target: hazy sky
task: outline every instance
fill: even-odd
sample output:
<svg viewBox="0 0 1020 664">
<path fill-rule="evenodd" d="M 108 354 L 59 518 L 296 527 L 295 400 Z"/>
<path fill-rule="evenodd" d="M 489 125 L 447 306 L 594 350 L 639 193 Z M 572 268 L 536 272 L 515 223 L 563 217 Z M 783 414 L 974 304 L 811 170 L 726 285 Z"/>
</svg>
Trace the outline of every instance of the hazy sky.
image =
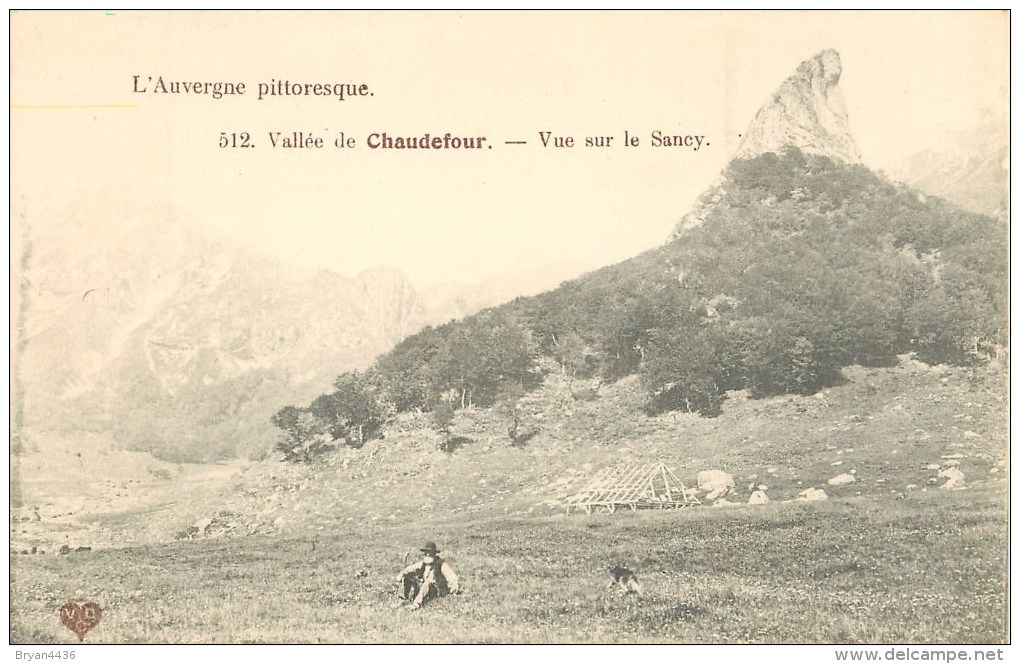
<svg viewBox="0 0 1020 664">
<path fill-rule="evenodd" d="M 80 198 L 98 195 L 132 201 L 142 209 L 170 204 L 188 218 L 265 256 L 351 275 L 378 265 L 400 269 L 421 286 L 446 280 L 470 280 L 562 262 L 593 267 L 618 261 L 663 242 L 688 207 L 724 166 L 756 110 L 801 61 L 828 47 L 840 51 L 850 124 L 867 165 L 881 169 L 914 152 L 937 145 L 946 133 L 975 124 L 986 107 L 1004 114 L 1008 93 L 1008 16 L 1005 12 L 475 13 L 454 12 L 346 13 L 341 14 L 95 12 L 14 14 L 12 21 L 12 208 L 39 229 L 63 221 Z M 493 149 L 469 151 L 369 150 L 364 144 L 368 134 L 486 136 Z M 256 85 L 275 78 L 299 82 L 366 83 L 375 95 L 341 101 L 327 97 L 256 98 Z M 177 81 L 244 81 L 248 94 L 215 100 L 208 96 L 135 94 L 134 75 Z M 272 150 L 270 131 L 311 133 L 327 140 L 324 150 Z M 702 150 L 650 147 L 650 132 L 705 135 Z M 255 149 L 220 149 L 219 133 L 249 132 Z M 539 131 L 574 137 L 580 148 L 542 148 Z M 585 136 L 615 136 L 608 149 L 583 148 Z M 359 143 L 353 150 L 331 147 L 341 130 Z M 129 220 L 95 219 L 98 240 L 106 224 L 137 223 L 144 215 Z M 637 148 L 621 146 L 625 129 L 642 142 Z"/>
</svg>

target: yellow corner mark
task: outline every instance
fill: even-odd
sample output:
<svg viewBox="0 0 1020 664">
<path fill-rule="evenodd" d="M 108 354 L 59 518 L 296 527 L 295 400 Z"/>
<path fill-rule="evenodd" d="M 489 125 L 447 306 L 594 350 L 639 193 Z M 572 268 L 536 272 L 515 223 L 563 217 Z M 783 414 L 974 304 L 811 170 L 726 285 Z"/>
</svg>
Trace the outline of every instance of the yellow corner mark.
<svg viewBox="0 0 1020 664">
<path fill-rule="evenodd" d="M 86 105 L 19 105 L 11 104 L 9 108 L 12 110 L 65 110 L 69 109 L 74 110 L 107 109 L 120 109 L 137 108 L 138 104 L 130 104 Z"/>
</svg>

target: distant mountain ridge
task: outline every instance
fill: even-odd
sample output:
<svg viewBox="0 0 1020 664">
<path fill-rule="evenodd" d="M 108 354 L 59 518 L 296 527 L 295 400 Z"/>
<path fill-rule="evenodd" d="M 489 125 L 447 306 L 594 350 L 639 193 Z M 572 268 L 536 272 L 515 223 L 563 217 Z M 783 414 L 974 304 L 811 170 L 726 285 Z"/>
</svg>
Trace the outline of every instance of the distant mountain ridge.
<svg viewBox="0 0 1020 664">
<path fill-rule="evenodd" d="M 46 230 L 29 228 L 30 248 L 24 282 L 29 284 L 25 316 L 25 344 L 19 360 L 19 379 L 24 390 L 24 426 L 69 432 L 84 429 L 112 433 L 120 446 L 153 452 L 170 458 L 209 459 L 241 453 L 258 456 L 271 449 L 276 434 L 268 418 L 280 407 L 296 397 L 311 397 L 327 389 L 340 372 L 366 368 L 375 357 L 424 325 L 442 322 L 515 297 L 513 278 L 490 286 L 449 285 L 440 291 L 418 292 L 406 276 L 396 270 L 372 269 L 350 278 L 325 270 L 299 270 L 257 257 L 179 218 L 170 206 L 152 208 L 113 196 L 93 196 L 69 210 L 65 222 Z"/>
<path fill-rule="evenodd" d="M 979 124 L 971 128 L 949 133 L 938 146 L 909 156 L 890 168 L 891 176 L 925 193 L 945 198 L 969 211 L 1007 220 L 1009 211 L 1009 134 L 1007 118 L 999 118 L 988 110 Z"/>
</svg>

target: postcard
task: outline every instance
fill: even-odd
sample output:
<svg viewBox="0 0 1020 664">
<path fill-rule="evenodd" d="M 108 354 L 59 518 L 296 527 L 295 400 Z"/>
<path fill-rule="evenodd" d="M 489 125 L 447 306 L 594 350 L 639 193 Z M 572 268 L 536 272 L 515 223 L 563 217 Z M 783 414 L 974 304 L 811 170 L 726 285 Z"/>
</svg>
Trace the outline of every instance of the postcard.
<svg viewBox="0 0 1020 664">
<path fill-rule="evenodd" d="M 88 644 L 567 644 L 826 645 L 838 659 L 999 659 L 1008 640 L 1009 14 L 1005 11 L 79 11 L 16 11 L 10 14 L 10 482 L 10 641 L 22 658 L 69 657 Z"/>
</svg>

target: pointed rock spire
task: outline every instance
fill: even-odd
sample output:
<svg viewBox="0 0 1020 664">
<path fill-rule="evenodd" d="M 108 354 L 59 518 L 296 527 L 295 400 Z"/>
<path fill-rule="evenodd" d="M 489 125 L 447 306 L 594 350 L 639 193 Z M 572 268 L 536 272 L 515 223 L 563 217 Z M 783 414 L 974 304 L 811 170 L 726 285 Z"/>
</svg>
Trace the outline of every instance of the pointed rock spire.
<svg viewBox="0 0 1020 664">
<path fill-rule="evenodd" d="M 760 109 L 744 134 L 735 158 L 749 158 L 768 152 L 778 152 L 788 146 L 795 146 L 808 154 L 824 155 L 845 163 L 861 163 L 861 157 L 850 130 L 845 104 L 839 84 L 842 69 L 839 55 L 835 50 L 829 49 L 802 63 Z"/>
</svg>

